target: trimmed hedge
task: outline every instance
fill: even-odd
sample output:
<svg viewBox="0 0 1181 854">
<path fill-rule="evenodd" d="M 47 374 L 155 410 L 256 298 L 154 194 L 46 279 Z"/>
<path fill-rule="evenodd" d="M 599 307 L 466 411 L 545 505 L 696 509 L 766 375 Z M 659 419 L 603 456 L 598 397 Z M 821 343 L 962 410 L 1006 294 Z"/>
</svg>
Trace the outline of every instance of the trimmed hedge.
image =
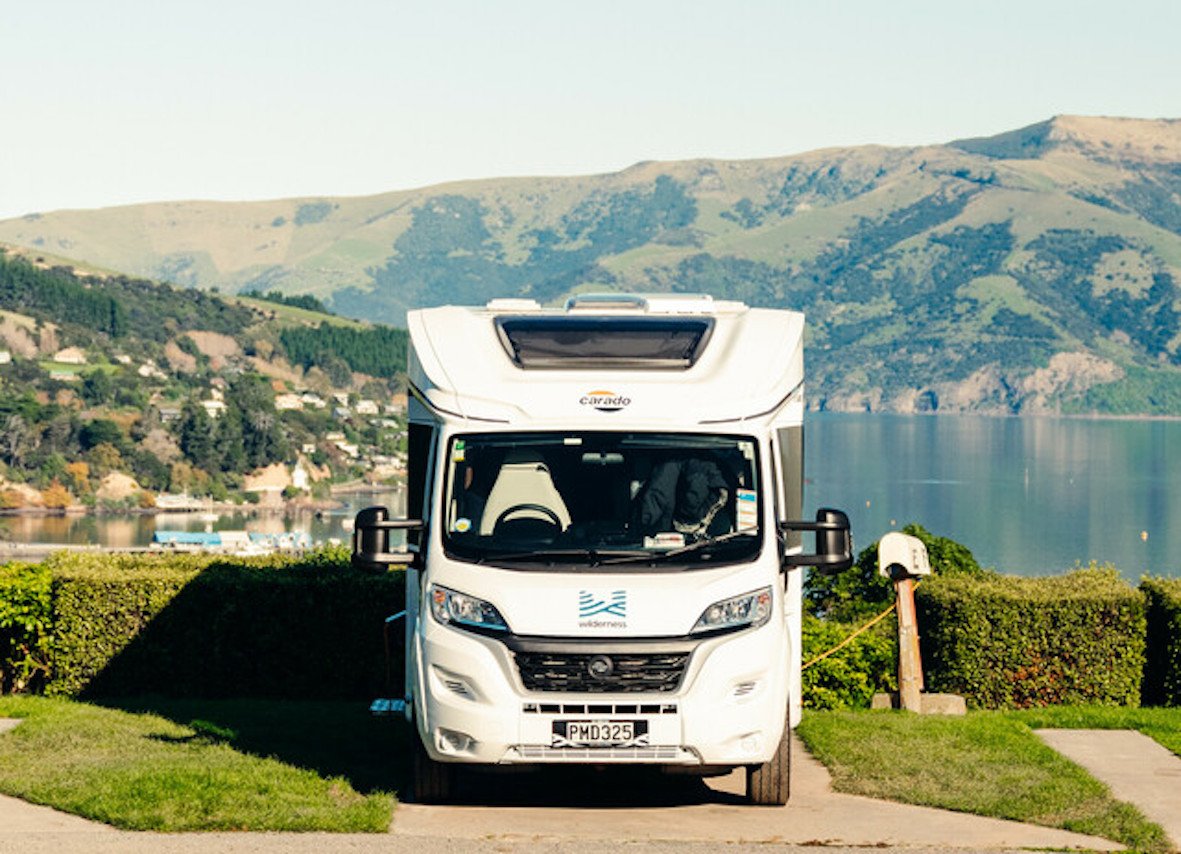
<svg viewBox="0 0 1181 854">
<path fill-rule="evenodd" d="M 1181 578 L 1167 579 L 1148 578 L 1143 581 L 1141 587 L 1147 598 L 1148 616 L 1147 643 L 1147 658 L 1143 695 L 1144 704 L 1157 705 L 1181 705 Z"/>
<path fill-rule="evenodd" d="M 1004 576 L 930 578 L 916 592 L 927 690 L 960 693 L 976 708 L 1023 708 L 1062 704 L 1140 705 L 1145 658 L 1146 606 L 1143 594 L 1122 580 L 1115 569 L 1094 567 L 1047 578 L 1023 578 Z"/>
<path fill-rule="evenodd" d="M 149 693 L 193 697 L 369 698 L 386 689 L 384 618 L 404 606 L 404 574 L 364 574 L 349 567 L 347 551 L 334 548 L 296 560 L 287 558 L 235 559 L 196 555 L 54 556 L 44 566 L 51 579 L 49 600 L 51 636 L 45 637 L 37 654 L 47 662 L 46 694 L 112 696 Z M 400 653 L 395 650 L 397 674 L 400 680 Z"/>
</svg>

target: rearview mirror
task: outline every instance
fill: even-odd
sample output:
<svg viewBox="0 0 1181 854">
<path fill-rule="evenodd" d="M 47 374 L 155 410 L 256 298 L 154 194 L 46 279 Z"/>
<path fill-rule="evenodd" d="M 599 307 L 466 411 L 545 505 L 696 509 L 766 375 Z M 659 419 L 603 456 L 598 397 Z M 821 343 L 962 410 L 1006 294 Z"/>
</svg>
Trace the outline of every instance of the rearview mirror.
<svg viewBox="0 0 1181 854">
<path fill-rule="evenodd" d="M 383 505 L 363 509 L 355 516 L 351 563 L 356 569 L 383 570 L 392 565 L 407 565 L 413 563 L 417 555 L 417 548 L 408 544 L 405 550 L 389 551 L 389 531 L 394 530 L 421 530 L 423 524 L 421 520 L 399 519 L 395 520 L 389 519 L 389 511 Z"/>
<path fill-rule="evenodd" d="M 817 511 L 816 521 L 784 521 L 779 524 L 780 531 L 813 531 L 816 536 L 815 554 L 788 554 L 782 556 L 782 564 L 785 568 L 795 566 L 810 566 L 824 573 L 833 573 L 849 568 L 853 562 L 853 547 L 849 520 L 844 512 L 830 508 L 822 508 Z"/>
</svg>

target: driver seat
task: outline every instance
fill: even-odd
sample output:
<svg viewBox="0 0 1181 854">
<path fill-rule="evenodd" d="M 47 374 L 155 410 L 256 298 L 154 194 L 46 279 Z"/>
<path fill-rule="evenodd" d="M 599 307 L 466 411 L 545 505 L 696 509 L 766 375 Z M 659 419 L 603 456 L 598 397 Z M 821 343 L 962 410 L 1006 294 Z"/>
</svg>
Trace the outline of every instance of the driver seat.
<svg viewBox="0 0 1181 854">
<path fill-rule="evenodd" d="M 571 519 L 567 506 L 555 486 L 547 464 L 530 452 L 511 451 L 506 457 L 489 494 L 481 520 L 479 534 L 490 535 L 500 515 L 514 506 L 525 504 L 535 504 L 547 507 L 559 518 L 563 532 L 570 524 Z M 540 520 L 552 527 L 552 519 L 536 511 L 521 510 L 510 518 Z"/>
</svg>

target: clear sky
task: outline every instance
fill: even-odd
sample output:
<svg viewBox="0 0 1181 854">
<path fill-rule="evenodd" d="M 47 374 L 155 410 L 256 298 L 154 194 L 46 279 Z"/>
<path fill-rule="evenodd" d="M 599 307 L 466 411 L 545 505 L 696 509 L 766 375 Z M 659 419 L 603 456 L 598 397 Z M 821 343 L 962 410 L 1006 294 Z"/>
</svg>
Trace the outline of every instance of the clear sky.
<svg viewBox="0 0 1181 854">
<path fill-rule="evenodd" d="M 64 208 L 176 199 L 256 199 L 303 195 L 359 195 L 475 177 L 614 171 L 641 160 L 705 157 L 750 158 L 862 143 L 919 144 L 1002 132 L 1062 113 L 1181 118 L 1180 0 L 987 0 L 815 0 L 807 3 L 790 0 L 605 0 L 577 3 L 554 0 L 285 0 L 5 0 L 0 6 L 0 217 Z"/>
</svg>

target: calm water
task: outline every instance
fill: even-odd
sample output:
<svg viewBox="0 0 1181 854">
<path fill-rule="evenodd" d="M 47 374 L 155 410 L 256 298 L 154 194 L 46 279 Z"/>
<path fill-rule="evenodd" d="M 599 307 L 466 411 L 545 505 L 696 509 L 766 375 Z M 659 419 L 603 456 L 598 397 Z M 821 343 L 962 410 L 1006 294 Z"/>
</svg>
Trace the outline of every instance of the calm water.
<svg viewBox="0 0 1181 854">
<path fill-rule="evenodd" d="M 806 425 L 806 509 L 829 505 L 845 509 L 850 515 L 858 548 L 912 520 L 970 547 L 982 565 L 1022 575 L 1050 574 L 1090 560 L 1113 563 L 1132 581 L 1144 573 L 1181 576 L 1181 422 L 867 415 L 816 415 Z"/>
<path fill-rule="evenodd" d="M 341 508 L 317 515 L 309 511 L 287 516 L 265 513 L 236 512 L 219 514 L 215 521 L 205 519 L 201 513 L 164 513 L 128 516 L 0 517 L 0 539 L 21 542 L 76 544 L 99 544 L 111 547 L 135 547 L 151 544 L 155 530 L 207 531 L 242 530 L 264 533 L 281 533 L 287 531 L 308 531 L 314 543 L 323 543 L 335 539 L 348 543 L 351 537 L 351 521 L 359 509 L 377 504 L 400 509 L 403 505 L 403 491 L 353 494 L 338 496 Z"/>
<path fill-rule="evenodd" d="M 845 509 L 851 517 L 858 548 L 912 520 L 969 546 L 982 564 L 1007 572 L 1029 575 L 1053 573 L 1090 560 L 1113 563 L 1131 580 L 1145 573 L 1181 576 L 1181 422 L 1080 420 L 825 414 L 808 416 L 806 431 L 806 509 L 827 505 Z M 149 544 L 155 529 L 203 530 L 242 529 L 271 532 L 306 529 L 315 541 L 350 538 L 345 525 L 361 507 L 378 504 L 401 508 L 401 493 L 345 496 L 346 506 L 323 517 L 228 514 L 208 524 L 197 513 L 130 517 L 0 518 L 0 538 L 24 542 L 97 543 L 114 547 Z"/>
</svg>

